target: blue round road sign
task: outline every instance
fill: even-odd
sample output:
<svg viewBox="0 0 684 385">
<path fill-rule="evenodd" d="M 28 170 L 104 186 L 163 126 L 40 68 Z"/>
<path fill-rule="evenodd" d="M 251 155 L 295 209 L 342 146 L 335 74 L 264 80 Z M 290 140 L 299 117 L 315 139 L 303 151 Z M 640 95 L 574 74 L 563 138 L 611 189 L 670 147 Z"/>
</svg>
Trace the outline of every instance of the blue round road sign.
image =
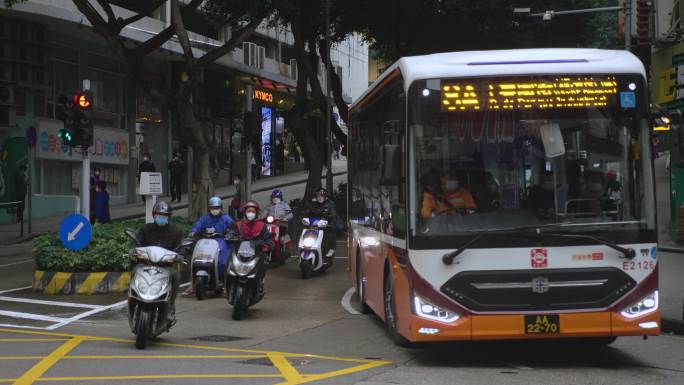
<svg viewBox="0 0 684 385">
<path fill-rule="evenodd" d="M 60 238 L 62 243 L 65 248 L 76 251 L 83 249 L 90 243 L 92 236 L 92 227 L 87 218 L 79 214 L 72 214 L 64 218 L 60 226 Z"/>
</svg>

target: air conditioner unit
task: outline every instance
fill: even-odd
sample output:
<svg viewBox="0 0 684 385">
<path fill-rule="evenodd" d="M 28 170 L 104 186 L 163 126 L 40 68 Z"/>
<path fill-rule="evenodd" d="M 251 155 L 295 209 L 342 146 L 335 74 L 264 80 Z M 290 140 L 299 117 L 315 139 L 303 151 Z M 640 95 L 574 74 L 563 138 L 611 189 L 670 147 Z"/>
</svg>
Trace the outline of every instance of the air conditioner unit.
<svg viewBox="0 0 684 385">
<path fill-rule="evenodd" d="M 298 75 L 297 60 L 295 59 L 290 59 L 289 62 L 289 77 L 296 80 L 298 79 Z"/>
<path fill-rule="evenodd" d="M 244 58 L 243 63 L 248 66 L 255 66 L 257 53 L 256 52 L 256 44 L 249 42 L 243 42 L 242 45 L 243 52 Z"/>
</svg>

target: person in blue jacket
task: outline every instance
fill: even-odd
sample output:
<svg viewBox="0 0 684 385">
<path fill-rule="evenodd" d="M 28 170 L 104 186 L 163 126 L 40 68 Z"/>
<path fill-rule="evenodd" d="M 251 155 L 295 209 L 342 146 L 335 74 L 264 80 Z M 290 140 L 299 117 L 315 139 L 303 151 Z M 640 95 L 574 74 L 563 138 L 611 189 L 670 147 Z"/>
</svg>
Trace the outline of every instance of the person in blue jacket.
<svg viewBox="0 0 684 385">
<path fill-rule="evenodd" d="M 236 230 L 237 228 L 233 219 L 227 214 L 223 212 L 222 201 L 220 197 L 214 196 L 209 199 L 208 210 L 193 226 L 190 235 L 192 238 L 197 234 L 202 234 L 208 229 L 212 229 L 216 235 L 215 239 L 219 242 L 219 257 L 218 266 L 220 272 L 224 272 L 226 268 L 228 259 L 229 247 L 227 242 L 225 242 L 224 236 L 228 230 Z"/>
<path fill-rule="evenodd" d="M 96 186 L 95 201 L 95 211 L 94 215 L 95 223 L 107 223 L 111 222 L 110 210 L 109 205 L 109 195 L 106 189 L 106 181 L 98 181 Z"/>
</svg>

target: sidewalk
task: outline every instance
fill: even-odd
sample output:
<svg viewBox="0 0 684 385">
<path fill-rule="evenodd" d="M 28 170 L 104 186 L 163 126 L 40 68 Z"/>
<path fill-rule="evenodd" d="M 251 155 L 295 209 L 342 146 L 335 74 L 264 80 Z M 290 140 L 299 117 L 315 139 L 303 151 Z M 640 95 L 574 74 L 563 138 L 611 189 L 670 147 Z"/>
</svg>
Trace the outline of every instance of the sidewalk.
<svg viewBox="0 0 684 385">
<path fill-rule="evenodd" d="M 49 232 L 57 232 L 64 215 L 53 217 L 34 219 L 32 225 L 32 234 L 26 234 L 28 224 L 26 222 L 24 226 L 24 237 L 19 237 L 19 224 L 4 224 L 0 225 L 0 245 L 6 245 L 26 241 L 38 235 Z M 300 171 L 286 175 L 264 178 L 258 180 L 252 184 L 252 192 L 258 192 L 286 186 L 298 184 L 306 182 L 308 175 L 308 171 Z M 110 210 L 112 220 L 116 221 L 144 217 L 144 206 L 140 201 L 136 203 L 112 206 Z M 225 199 L 234 197 L 235 191 L 235 185 L 216 187 L 215 193 Z M 342 160 L 334 160 L 332 169 L 334 175 L 339 175 L 347 172 L 347 164 L 346 159 Z M 181 202 L 172 204 L 172 208 L 177 212 L 180 209 L 187 208 L 187 195 L 183 195 Z M 325 170 L 322 176 L 325 177 Z"/>
</svg>

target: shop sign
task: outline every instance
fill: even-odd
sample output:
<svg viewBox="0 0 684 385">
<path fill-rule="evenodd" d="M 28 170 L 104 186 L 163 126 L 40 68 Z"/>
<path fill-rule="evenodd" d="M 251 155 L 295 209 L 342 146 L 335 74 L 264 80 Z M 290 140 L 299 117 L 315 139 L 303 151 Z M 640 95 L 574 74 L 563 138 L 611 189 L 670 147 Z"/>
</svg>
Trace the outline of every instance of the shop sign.
<svg viewBox="0 0 684 385">
<path fill-rule="evenodd" d="M 261 90 L 254 90 L 254 92 L 253 99 L 268 103 L 272 103 L 273 101 L 273 94 L 269 92 Z"/>
<path fill-rule="evenodd" d="M 127 165 L 129 162 L 129 136 L 128 131 L 95 126 L 94 131 L 94 144 L 89 149 L 91 162 L 97 163 Z M 55 120 L 39 120 L 37 131 L 38 139 L 36 156 L 40 159 L 49 159 L 73 161 L 80 161 L 82 157 L 80 149 L 76 148 L 72 149 L 62 143 L 57 136 L 57 132 L 63 127 L 63 122 Z"/>
</svg>

